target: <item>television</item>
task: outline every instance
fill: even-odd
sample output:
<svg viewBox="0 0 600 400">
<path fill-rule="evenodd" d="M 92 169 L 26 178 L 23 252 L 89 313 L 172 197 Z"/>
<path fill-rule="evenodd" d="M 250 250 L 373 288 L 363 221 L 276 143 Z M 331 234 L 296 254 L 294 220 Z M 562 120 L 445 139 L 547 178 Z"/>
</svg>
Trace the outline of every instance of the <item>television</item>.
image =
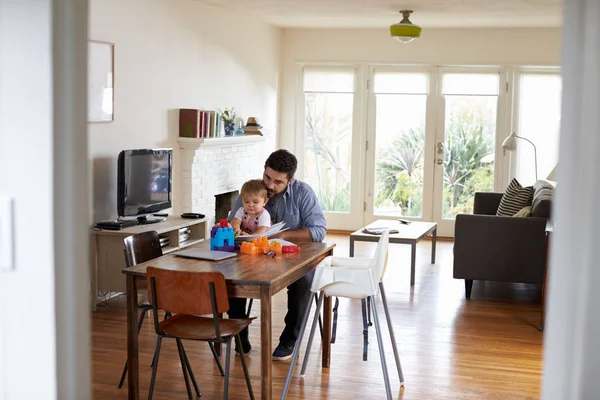
<svg viewBox="0 0 600 400">
<path fill-rule="evenodd" d="M 118 157 L 118 174 L 117 205 L 119 217 L 137 217 L 140 223 L 157 221 L 146 220 L 147 215 L 172 207 L 172 149 L 138 149 L 136 150 L 123 150 Z"/>
</svg>

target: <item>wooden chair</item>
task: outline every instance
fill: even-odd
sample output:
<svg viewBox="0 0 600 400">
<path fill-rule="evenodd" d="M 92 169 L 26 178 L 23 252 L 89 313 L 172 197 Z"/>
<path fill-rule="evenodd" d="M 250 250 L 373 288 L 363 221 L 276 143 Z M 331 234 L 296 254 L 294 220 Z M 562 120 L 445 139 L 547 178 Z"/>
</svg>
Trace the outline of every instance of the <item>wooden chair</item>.
<svg viewBox="0 0 600 400">
<path fill-rule="evenodd" d="M 228 311 L 229 306 L 225 280 L 223 274 L 216 272 L 188 272 L 167 270 L 151 267 L 147 267 L 147 277 L 150 288 L 155 330 L 158 336 L 148 398 L 152 399 L 162 339 L 167 338 L 172 338 L 176 340 L 180 360 L 189 398 L 193 399 L 188 376 L 188 371 L 197 395 L 201 395 L 183 346 L 182 339 L 190 340 L 205 341 L 212 345 L 226 343 L 226 358 L 224 392 L 223 398 L 228 399 L 229 376 L 231 353 L 231 342 L 234 336 L 238 347 L 242 348 L 239 333 L 251 324 L 253 318 L 233 319 L 223 319 L 218 316 Z M 240 357 L 250 398 L 254 400 L 254 396 L 244 355 L 240 351 Z M 160 322 L 156 314 L 159 309 L 172 313 L 173 316 Z M 208 314 L 212 317 L 201 317 Z"/>
<path fill-rule="evenodd" d="M 155 231 L 149 231 L 129 236 L 124 239 L 124 251 L 126 267 L 131 267 L 136 265 L 159 257 L 163 255 L 158 233 Z M 138 334 L 139 334 L 145 317 L 148 311 L 152 310 L 152 305 L 147 302 L 138 305 L 138 309 L 141 311 L 137 326 Z M 128 365 L 126 360 L 122 373 L 118 388 L 122 388 L 127 374 Z M 221 375 L 225 375 L 214 348 L 211 344 L 211 350 L 217 362 Z M 140 290 L 147 290 L 145 280 L 138 283 Z M 168 314 L 164 316 L 167 318 Z"/>
</svg>

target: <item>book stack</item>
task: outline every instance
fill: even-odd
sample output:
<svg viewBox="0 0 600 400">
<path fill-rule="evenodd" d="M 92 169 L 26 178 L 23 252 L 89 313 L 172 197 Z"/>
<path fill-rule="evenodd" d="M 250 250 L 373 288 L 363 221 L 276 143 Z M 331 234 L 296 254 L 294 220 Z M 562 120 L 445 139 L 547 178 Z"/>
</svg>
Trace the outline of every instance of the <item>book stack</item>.
<svg viewBox="0 0 600 400">
<path fill-rule="evenodd" d="M 179 109 L 179 137 L 196 138 L 209 138 L 220 137 L 222 133 L 219 115 L 215 111 L 191 109 Z"/>
<path fill-rule="evenodd" d="M 179 230 L 179 234 L 180 238 L 179 239 L 180 243 L 183 242 L 187 241 L 190 238 L 191 234 L 191 229 L 188 227 L 184 228 L 182 228 Z"/>
</svg>

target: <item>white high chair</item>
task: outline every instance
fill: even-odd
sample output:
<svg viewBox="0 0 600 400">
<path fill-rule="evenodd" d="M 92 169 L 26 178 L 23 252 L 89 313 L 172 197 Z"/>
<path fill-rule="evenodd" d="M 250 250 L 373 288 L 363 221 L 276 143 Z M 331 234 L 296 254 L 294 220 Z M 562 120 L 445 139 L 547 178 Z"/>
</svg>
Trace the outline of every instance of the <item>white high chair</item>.
<svg viewBox="0 0 600 400">
<path fill-rule="evenodd" d="M 334 296 L 355 299 L 371 299 L 370 304 L 374 319 L 387 397 L 388 400 L 392 399 L 391 391 L 380 326 L 375 301 L 375 297 L 379 286 L 381 290 L 382 300 L 392 343 L 400 384 L 404 387 L 404 379 L 383 286 L 382 280 L 386 265 L 389 237 L 389 232 L 385 231 L 381 236 L 373 258 L 336 257 L 332 256 L 326 258 L 317 266 L 311 288 L 314 293 L 320 292 L 317 302 L 317 309 L 313 320 L 308 343 L 303 362 L 300 376 L 304 377 L 317 322 L 324 296 Z M 281 398 L 285 400 L 290 385 L 293 372 L 311 309 L 313 296 L 312 296 L 306 308 L 303 321 L 295 347 Z"/>
</svg>

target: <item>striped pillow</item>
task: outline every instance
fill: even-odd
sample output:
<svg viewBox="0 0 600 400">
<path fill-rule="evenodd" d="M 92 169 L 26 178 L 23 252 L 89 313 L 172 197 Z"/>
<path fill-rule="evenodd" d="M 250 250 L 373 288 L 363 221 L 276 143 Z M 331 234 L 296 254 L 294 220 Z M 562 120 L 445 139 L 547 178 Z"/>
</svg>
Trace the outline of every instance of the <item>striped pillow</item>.
<svg viewBox="0 0 600 400">
<path fill-rule="evenodd" d="M 501 199 L 499 207 L 497 211 L 497 216 L 513 216 L 523 208 L 532 205 L 534 191 L 533 187 L 527 187 L 523 188 L 517 179 L 513 179 L 507 188 Z"/>
</svg>

